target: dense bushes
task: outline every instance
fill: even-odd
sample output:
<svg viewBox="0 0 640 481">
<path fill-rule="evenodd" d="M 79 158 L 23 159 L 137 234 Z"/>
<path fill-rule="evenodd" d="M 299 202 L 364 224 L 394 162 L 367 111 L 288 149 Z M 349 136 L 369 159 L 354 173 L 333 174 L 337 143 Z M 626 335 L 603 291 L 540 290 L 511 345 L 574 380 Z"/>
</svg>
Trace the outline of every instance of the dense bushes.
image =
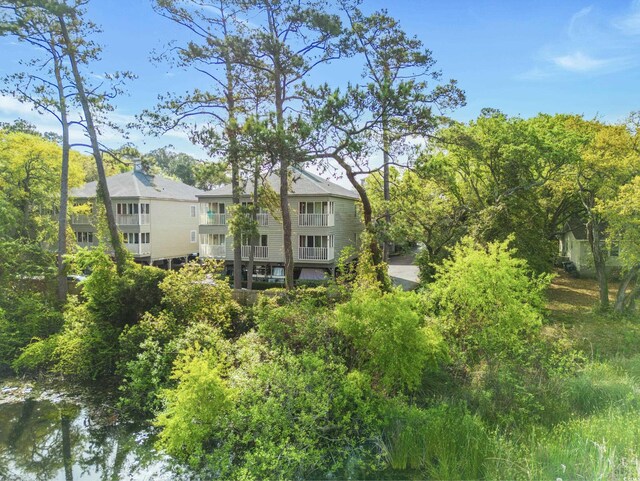
<svg viewBox="0 0 640 481">
<path fill-rule="evenodd" d="M 51 288 L 54 269 L 54 256 L 45 252 L 35 243 L 0 240 L 0 312 L 0 374 L 8 371 L 11 363 L 26 345 L 38 339 L 46 338 L 60 330 L 63 320 Z"/>
<path fill-rule="evenodd" d="M 634 450 L 640 447 L 637 432 L 622 424 L 624 415 L 633 421 L 640 416 L 640 362 L 636 358 L 589 364 L 573 355 L 567 343 L 543 339 L 543 290 L 549 278 L 531 276 L 527 267 L 504 242 L 483 246 L 465 240 L 437 272 L 428 292 L 387 291 L 377 277 L 357 271 L 349 282 L 290 291 L 273 290 L 260 296 L 253 306 L 239 307 L 227 282 L 219 277 L 217 264 L 193 265 L 166 274 L 133 265 L 120 279 L 107 259 L 97 257 L 81 300 L 73 299 L 66 305 L 62 330 L 28 345 L 13 366 L 19 370 L 45 369 L 91 380 L 116 373 L 120 385 L 121 405 L 128 411 L 154 418 L 159 431 L 159 446 L 171 455 L 202 470 L 207 476 L 238 479 L 358 478 L 391 469 L 383 476 L 447 479 L 533 479 L 553 477 L 629 477 L 638 463 Z M 135 285 L 143 286 L 153 303 L 123 305 Z"/>
<path fill-rule="evenodd" d="M 429 313 L 437 319 L 449 347 L 452 361 L 449 368 L 458 397 L 462 397 L 486 420 L 493 423 L 516 424 L 541 419 L 546 416 L 548 408 L 542 395 L 551 376 L 562 375 L 566 367 L 574 365 L 572 353 L 560 343 L 555 344 L 541 338 L 541 332 L 544 316 L 544 292 L 550 281 L 549 275 L 534 276 L 529 270 L 525 261 L 517 258 L 514 250 L 509 248 L 509 241 L 482 246 L 467 238 L 452 250 L 452 256 L 436 269 L 435 279 L 426 294 Z"/>
<path fill-rule="evenodd" d="M 354 364 L 369 373 L 387 393 L 405 390 L 415 390 L 421 383 L 423 374 L 428 367 L 435 372 L 439 361 L 445 357 L 445 347 L 440 334 L 432 322 L 427 322 L 419 297 L 416 293 L 397 291 L 384 294 L 376 290 L 355 291 L 351 300 L 336 309 L 336 328 L 345 335 L 354 346 L 355 352 L 351 357 Z"/>
<path fill-rule="evenodd" d="M 160 390 L 179 382 L 179 378 L 169 379 L 173 364 L 180 353 L 197 342 L 204 349 L 222 350 L 223 334 L 233 335 L 233 321 L 239 319 L 240 307 L 232 298 L 230 286 L 218 276 L 218 265 L 214 263 L 202 265 L 190 263 L 180 270 L 169 273 L 159 286 L 161 293 L 160 311 L 156 313 L 147 313 L 138 324 L 125 328 L 119 339 L 120 349 L 118 372 L 122 378 L 122 405 L 138 412 L 153 413 L 161 407 Z"/>
<path fill-rule="evenodd" d="M 84 269 L 89 269 L 93 272 L 83 284 L 82 295 L 83 301 L 71 296 L 64 312 L 64 321 L 59 333 L 54 336 L 37 340 L 26 347 L 13 365 L 14 369 L 21 371 L 47 369 L 86 380 L 113 375 L 119 355 L 118 337 L 123 327 L 137 322 L 144 312 L 154 310 L 160 298 L 160 292 L 158 284 L 165 274 L 161 269 L 129 263 L 123 275 L 119 276 L 111 259 L 103 252 L 99 250 L 82 253 L 78 260 Z"/>
</svg>

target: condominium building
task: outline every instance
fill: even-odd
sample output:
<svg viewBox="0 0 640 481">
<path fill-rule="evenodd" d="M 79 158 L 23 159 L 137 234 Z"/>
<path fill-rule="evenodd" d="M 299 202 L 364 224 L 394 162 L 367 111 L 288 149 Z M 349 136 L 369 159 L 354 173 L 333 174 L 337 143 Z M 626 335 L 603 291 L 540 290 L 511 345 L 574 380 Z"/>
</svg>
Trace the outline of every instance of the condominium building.
<svg viewBox="0 0 640 481">
<path fill-rule="evenodd" d="M 304 170 L 292 168 L 292 179 L 290 183 L 289 206 L 291 214 L 295 277 L 299 279 L 317 279 L 333 273 L 341 252 L 347 246 L 356 247 L 363 228 L 357 206 L 358 195 L 352 191 Z M 228 232 L 229 208 L 232 204 L 231 185 L 224 186 L 198 195 L 200 216 L 199 237 L 199 256 L 224 260 L 229 272 L 233 265 L 233 240 Z M 273 280 L 284 278 L 284 257 L 283 230 L 278 211 L 273 214 L 261 208 L 257 216 L 259 228 L 258 242 L 254 247 L 255 278 Z M 242 239 L 242 256 L 243 266 L 248 261 L 251 248 L 247 239 Z M 279 177 L 273 173 L 265 180 L 275 191 L 279 192 Z M 241 202 L 250 202 L 253 186 L 248 183 L 242 196 Z"/>
<path fill-rule="evenodd" d="M 171 267 L 172 261 L 183 261 L 191 255 L 197 255 L 199 249 L 198 238 L 198 197 L 203 191 L 177 181 L 158 175 L 147 174 L 138 167 L 132 171 L 108 177 L 107 182 L 118 227 L 123 237 L 124 244 L 138 262 L 160 265 Z M 88 214 L 75 214 L 71 216 L 71 226 L 81 247 L 97 245 L 96 212 L 96 194 L 97 182 L 91 182 L 72 190 L 70 194 L 76 204 L 89 204 Z"/>
</svg>

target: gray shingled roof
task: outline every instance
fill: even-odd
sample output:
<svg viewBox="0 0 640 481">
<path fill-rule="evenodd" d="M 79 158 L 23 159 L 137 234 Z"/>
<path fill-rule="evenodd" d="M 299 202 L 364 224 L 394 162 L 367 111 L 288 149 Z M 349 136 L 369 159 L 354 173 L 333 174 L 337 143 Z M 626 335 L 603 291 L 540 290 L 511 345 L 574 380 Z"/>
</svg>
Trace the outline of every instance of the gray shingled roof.
<svg viewBox="0 0 640 481">
<path fill-rule="evenodd" d="M 564 232 L 573 232 L 574 237 L 578 240 L 587 240 L 587 231 L 585 222 L 580 219 L 576 217 L 573 217 L 566 222 L 564 228 Z"/>
<path fill-rule="evenodd" d="M 355 199 L 359 199 L 359 195 L 355 192 L 320 177 L 307 171 L 297 168 L 291 168 L 293 181 L 290 185 L 290 195 L 323 196 L 330 195 Z M 232 188 L 230 183 L 219 188 L 200 194 L 199 197 L 230 197 L 232 194 Z M 267 183 L 277 192 L 279 192 L 280 184 L 279 174 L 273 173 L 266 178 Z M 245 188 L 244 195 L 252 195 L 253 191 L 253 187 L 252 182 L 248 182 Z"/>
<path fill-rule="evenodd" d="M 137 197 L 148 199 L 182 200 L 197 201 L 197 196 L 204 193 L 204 191 L 177 181 L 172 180 L 159 175 L 151 175 L 138 171 L 132 171 L 112 176 L 107 178 L 107 183 L 110 195 L 113 199 Z M 71 197 L 80 198 L 92 198 L 96 196 L 97 182 L 90 182 L 79 188 L 72 189 L 70 193 Z"/>
</svg>

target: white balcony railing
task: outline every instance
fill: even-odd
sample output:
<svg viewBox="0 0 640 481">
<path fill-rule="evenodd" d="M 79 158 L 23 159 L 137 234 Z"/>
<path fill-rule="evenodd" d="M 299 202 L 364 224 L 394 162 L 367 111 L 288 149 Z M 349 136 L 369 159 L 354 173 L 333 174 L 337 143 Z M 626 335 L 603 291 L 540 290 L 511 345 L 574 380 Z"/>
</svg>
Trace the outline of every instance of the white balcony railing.
<svg viewBox="0 0 640 481">
<path fill-rule="evenodd" d="M 224 244 L 220 245 L 200 244 L 200 248 L 199 253 L 200 257 L 217 258 L 226 258 L 226 247 Z"/>
<path fill-rule="evenodd" d="M 334 214 L 298 214 L 298 225 L 305 227 L 321 227 L 334 226 Z"/>
<path fill-rule="evenodd" d="M 268 246 L 254 246 L 254 259 L 268 259 Z M 241 252 L 242 258 L 249 258 L 251 246 L 243 245 Z"/>
<path fill-rule="evenodd" d="M 200 217 L 200 225 L 226 225 L 226 214 L 207 213 L 203 213 Z"/>
<path fill-rule="evenodd" d="M 91 216 L 87 214 L 73 214 L 71 217 L 71 224 L 82 225 L 87 225 L 91 224 Z"/>
<path fill-rule="evenodd" d="M 119 225 L 149 225 L 150 221 L 150 214 L 116 214 L 116 223 Z"/>
<path fill-rule="evenodd" d="M 266 213 L 257 213 L 256 215 L 256 219 L 259 226 L 267 226 L 268 224 L 268 213 L 264 212 Z"/>
<path fill-rule="evenodd" d="M 129 251 L 135 255 L 149 255 L 151 250 L 150 247 L 150 243 L 134 244 L 128 243 L 124 244 Z"/>
<path fill-rule="evenodd" d="M 298 260 L 321 260 L 319 261 L 333 260 L 334 256 L 334 248 L 330 247 L 299 247 L 298 256 Z"/>
</svg>

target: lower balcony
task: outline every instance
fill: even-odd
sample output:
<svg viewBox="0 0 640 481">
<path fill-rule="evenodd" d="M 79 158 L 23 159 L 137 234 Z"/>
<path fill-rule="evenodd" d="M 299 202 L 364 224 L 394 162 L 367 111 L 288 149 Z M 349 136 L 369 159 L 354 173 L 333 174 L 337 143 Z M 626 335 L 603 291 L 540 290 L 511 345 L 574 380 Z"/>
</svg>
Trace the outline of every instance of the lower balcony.
<svg viewBox="0 0 640 481">
<path fill-rule="evenodd" d="M 124 243 L 128 251 L 135 255 L 150 255 L 151 251 L 150 247 L 151 247 L 150 243 L 141 243 L 137 244 L 133 243 Z"/>
<path fill-rule="evenodd" d="M 200 257 L 214 258 L 219 259 L 224 259 L 226 256 L 226 248 L 225 244 L 221 245 L 201 244 L 200 246 L 199 253 Z"/>
<path fill-rule="evenodd" d="M 328 261 L 334 259 L 334 247 L 299 247 L 298 254 L 298 260 L 305 261 Z"/>
<path fill-rule="evenodd" d="M 254 246 L 254 259 L 267 259 L 269 254 L 268 246 Z M 241 255 L 243 259 L 249 259 L 251 250 L 251 246 L 247 245 L 243 245 L 241 251 Z"/>
<path fill-rule="evenodd" d="M 72 214 L 71 217 L 71 224 L 74 225 L 91 225 L 92 223 L 92 218 L 90 215 L 84 214 Z"/>
</svg>

